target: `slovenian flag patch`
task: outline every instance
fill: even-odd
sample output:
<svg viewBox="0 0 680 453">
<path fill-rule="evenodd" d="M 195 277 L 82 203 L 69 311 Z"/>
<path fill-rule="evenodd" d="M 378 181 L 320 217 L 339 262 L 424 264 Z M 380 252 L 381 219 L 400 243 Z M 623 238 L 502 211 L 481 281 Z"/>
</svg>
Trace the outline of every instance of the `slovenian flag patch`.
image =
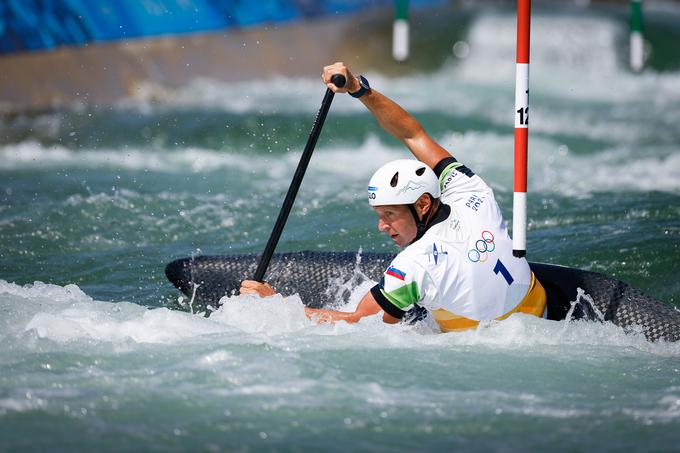
<svg viewBox="0 0 680 453">
<path fill-rule="evenodd" d="M 389 275 L 403 281 L 405 278 L 406 274 L 392 266 L 390 266 L 384 274 Z"/>
</svg>

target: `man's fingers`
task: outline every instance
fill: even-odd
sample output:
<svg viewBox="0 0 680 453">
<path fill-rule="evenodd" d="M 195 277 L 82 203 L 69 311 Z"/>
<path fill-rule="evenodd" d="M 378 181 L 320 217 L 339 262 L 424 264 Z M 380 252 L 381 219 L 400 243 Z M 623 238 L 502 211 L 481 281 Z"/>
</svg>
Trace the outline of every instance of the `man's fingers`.
<svg viewBox="0 0 680 453">
<path fill-rule="evenodd" d="M 276 294 L 276 292 L 270 285 L 266 283 L 249 280 L 244 280 L 241 285 L 240 294 L 256 294 L 262 297 L 267 297 Z"/>
<path fill-rule="evenodd" d="M 262 283 L 252 280 L 243 280 L 241 285 L 242 287 L 251 288 L 255 288 Z"/>
<path fill-rule="evenodd" d="M 333 64 L 323 67 L 322 79 L 326 85 L 331 90 L 336 93 L 343 93 L 348 91 L 346 87 L 341 88 L 336 86 L 332 81 L 332 77 L 337 74 L 343 75 L 347 81 L 351 76 L 349 70 L 343 62 L 337 62 Z"/>
</svg>

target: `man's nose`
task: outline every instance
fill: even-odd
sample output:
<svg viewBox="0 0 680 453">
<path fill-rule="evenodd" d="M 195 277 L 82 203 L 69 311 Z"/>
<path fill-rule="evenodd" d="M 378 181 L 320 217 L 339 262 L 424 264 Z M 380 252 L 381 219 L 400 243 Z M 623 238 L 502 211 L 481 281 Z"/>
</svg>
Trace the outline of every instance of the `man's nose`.
<svg viewBox="0 0 680 453">
<path fill-rule="evenodd" d="M 389 227 L 387 223 L 381 218 L 379 218 L 378 223 L 378 227 L 379 231 L 384 232 Z"/>
</svg>

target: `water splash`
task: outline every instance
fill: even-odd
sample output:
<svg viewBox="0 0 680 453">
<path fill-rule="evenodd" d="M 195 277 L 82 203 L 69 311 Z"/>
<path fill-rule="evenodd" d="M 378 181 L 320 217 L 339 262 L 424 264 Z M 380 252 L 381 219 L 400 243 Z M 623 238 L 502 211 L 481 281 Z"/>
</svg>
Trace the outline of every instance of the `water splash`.
<svg viewBox="0 0 680 453">
<path fill-rule="evenodd" d="M 329 281 L 325 292 L 325 296 L 334 302 L 327 308 L 336 308 L 350 304 L 356 297 L 359 288 L 363 288 L 367 282 L 373 284 L 372 280 L 367 276 L 364 273 L 361 269 L 362 248 L 360 247 L 356 255 L 355 264 L 349 279 L 347 279 L 341 275 Z M 360 299 L 355 301 L 358 303 Z M 364 293 L 359 296 L 362 297 Z"/>
<path fill-rule="evenodd" d="M 575 300 L 570 302 L 570 307 L 563 322 L 562 333 L 563 335 L 570 325 L 575 311 L 577 307 L 581 310 L 583 314 L 582 318 L 592 320 L 596 320 L 600 322 L 605 322 L 605 316 L 596 306 L 592 297 L 581 288 L 577 286 L 577 294 Z"/>
</svg>

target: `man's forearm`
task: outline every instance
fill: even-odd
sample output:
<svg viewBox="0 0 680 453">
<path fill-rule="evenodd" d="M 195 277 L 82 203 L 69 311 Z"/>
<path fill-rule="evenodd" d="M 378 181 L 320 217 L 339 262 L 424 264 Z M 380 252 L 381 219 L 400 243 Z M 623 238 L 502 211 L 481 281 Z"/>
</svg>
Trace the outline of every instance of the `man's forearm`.
<svg viewBox="0 0 680 453">
<path fill-rule="evenodd" d="M 382 127 L 396 138 L 404 143 L 408 140 L 424 132 L 422 126 L 418 123 L 416 119 L 395 102 L 375 89 L 372 89 L 360 99 L 374 116 Z"/>
<path fill-rule="evenodd" d="M 305 307 L 305 312 L 308 318 L 316 320 L 321 323 L 327 322 L 344 321 L 348 323 L 356 323 L 362 317 L 355 312 L 343 312 L 327 309 L 316 309 Z"/>
<path fill-rule="evenodd" d="M 407 146 L 417 159 L 423 162 L 432 168 L 443 159 L 452 155 L 432 139 L 413 116 L 389 98 L 376 90 L 372 89 L 360 98 L 360 99 L 377 120 L 381 127 Z"/>
</svg>

